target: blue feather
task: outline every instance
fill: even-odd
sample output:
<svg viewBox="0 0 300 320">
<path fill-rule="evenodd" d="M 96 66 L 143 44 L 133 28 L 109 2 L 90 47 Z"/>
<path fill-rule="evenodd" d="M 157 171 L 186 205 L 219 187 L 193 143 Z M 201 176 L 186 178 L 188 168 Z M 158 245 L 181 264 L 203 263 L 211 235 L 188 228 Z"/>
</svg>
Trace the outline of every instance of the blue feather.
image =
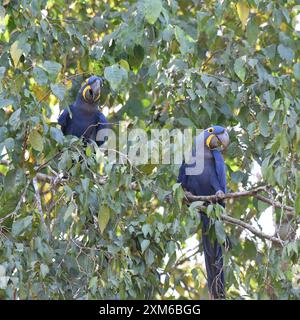
<svg viewBox="0 0 300 320">
<path fill-rule="evenodd" d="M 225 194 L 226 192 L 226 168 L 225 164 L 224 159 L 220 151 L 216 150 L 212 150 L 211 152 L 212 152 L 215 162 L 215 168 L 217 175 L 220 187 L 220 191 L 221 189 Z"/>
</svg>

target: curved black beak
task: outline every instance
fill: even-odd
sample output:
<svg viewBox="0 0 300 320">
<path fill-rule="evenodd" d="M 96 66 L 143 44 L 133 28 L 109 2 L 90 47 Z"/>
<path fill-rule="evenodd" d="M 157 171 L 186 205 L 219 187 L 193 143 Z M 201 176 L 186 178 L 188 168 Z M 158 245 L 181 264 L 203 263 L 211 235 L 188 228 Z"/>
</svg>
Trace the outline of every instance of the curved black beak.
<svg viewBox="0 0 300 320">
<path fill-rule="evenodd" d="M 92 99 L 95 103 L 100 97 L 100 95 L 102 83 L 101 80 L 98 79 L 96 80 L 90 85 L 91 89 L 90 89 L 91 91 Z"/>
<path fill-rule="evenodd" d="M 230 140 L 227 130 L 224 130 L 224 132 L 218 135 L 217 134 L 217 139 L 220 141 L 222 148 L 223 151 L 225 151 L 230 143 Z"/>
<path fill-rule="evenodd" d="M 216 149 L 221 148 L 222 151 L 225 151 L 230 143 L 230 139 L 227 130 L 225 130 L 220 134 L 214 135 L 210 142 L 210 149 Z"/>
</svg>

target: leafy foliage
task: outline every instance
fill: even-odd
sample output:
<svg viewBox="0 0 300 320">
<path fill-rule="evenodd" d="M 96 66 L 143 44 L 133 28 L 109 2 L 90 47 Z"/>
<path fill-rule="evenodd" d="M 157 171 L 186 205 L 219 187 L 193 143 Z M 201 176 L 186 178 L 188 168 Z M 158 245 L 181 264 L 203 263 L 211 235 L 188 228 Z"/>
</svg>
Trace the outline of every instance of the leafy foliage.
<svg viewBox="0 0 300 320">
<path fill-rule="evenodd" d="M 203 264 L 181 255 L 186 240 L 196 234 L 200 238 L 200 219 L 195 206 L 182 205 L 183 191 L 176 183 L 177 165 L 146 165 L 136 167 L 109 163 L 105 154 L 95 145 L 84 146 L 77 138 L 64 137 L 55 123 L 59 111 L 72 103 L 82 81 L 90 74 L 104 75 L 107 81 L 100 104 L 109 108 L 109 119 L 117 131 L 119 120 L 126 120 L 129 128 L 141 127 L 148 131 L 157 128 L 205 128 L 215 123 L 230 128 L 231 144 L 226 155 L 228 170 L 228 189 L 233 192 L 242 188 L 249 189 L 263 183 L 272 187 L 271 197 L 296 209 L 292 218 L 282 209 L 273 209 L 273 215 L 277 232 L 287 241 L 283 248 L 268 243 L 229 225 L 224 225 L 216 218 L 215 228 L 217 239 L 225 241 L 224 229 L 233 246 L 226 254 L 226 278 L 228 298 L 276 299 L 299 298 L 299 243 L 295 238 L 300 210 L 300 177 L 299 168 L 300 146 L 300 98 L 299 91 L 300 71 L 298 57 L 300 46 L 299 8 L 296 1 L 245 0 L 235 1 L 157 0 L 119 1 L 4 0 L 0 6 L 0 150 L 2 160 L 0 167 L 0 298 L 12 299 L 155 298 L 207 298 Z M 266 207 L 263 202 L 249 198 L 241 198 L 227 204 L 227 214 L 247 221 L 259 219 Z M 261 166 L 261 174 L 254 182 L 251 173 L 254 160 Z M 41 174 L 63 173 L 65 179 L 43 180 Z M 165 202 L 165 196 L 173 189 L 174 198 L 172 203 Z M 101 182 L 104 175 L 110 176 L 106 184 Z"/>
</svg>

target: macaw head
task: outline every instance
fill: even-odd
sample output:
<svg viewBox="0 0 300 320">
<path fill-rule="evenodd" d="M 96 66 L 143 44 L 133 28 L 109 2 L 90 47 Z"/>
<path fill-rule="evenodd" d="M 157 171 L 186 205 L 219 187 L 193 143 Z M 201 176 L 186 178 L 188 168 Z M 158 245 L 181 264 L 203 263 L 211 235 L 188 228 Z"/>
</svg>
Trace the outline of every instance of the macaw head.
<svg viewBox="0 0 300 320">
<path fill-rule="evenodd" d="M 90 103 L 88 104 L 93 104 L 99 100 L 100 96 L 101 87 L 103 86 L 104 81 L 101 77 L 95 76 L 91 76 L 90 78 L 86 79 L 82 87 L 81 88 L 80 92 L 85 102 Z"/>
<path fill-rule="evenodd" d="M 230 142 L 229 136 L 227 131 L 224 127 L 215 125 L 217 126 L 212 126 L 204 130 L 204 135 L 205 145 L 211 150 L 221 149 L 223 151 L 227 148 Z"/>
</svg>

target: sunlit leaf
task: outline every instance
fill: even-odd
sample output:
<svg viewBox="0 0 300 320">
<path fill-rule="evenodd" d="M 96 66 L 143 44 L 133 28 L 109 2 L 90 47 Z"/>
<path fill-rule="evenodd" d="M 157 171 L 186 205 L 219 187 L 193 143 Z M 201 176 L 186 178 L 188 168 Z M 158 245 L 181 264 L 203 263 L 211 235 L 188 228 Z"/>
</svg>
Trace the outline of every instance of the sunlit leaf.
<svg viewBox="0 0 300 320">
<path fill-rule="evenodd" d="M 53 93 L 59 100 L 63 100 L 66 93 L 66 87 L 64 85 L 60 84 L 51 84 L 50 86 Z"/>
<path fill-rule="evenodd" d="M 143 0 L 144 10 L 145 17 L 147 21 L 151 24 L 154 24 L 160 15 L 162 8 L 162 1 L 160 0 Z"/>
<path fill-rule="evenodd" d="M 127 79 L 128 75 L 127 76 L 127 71 L 122 67 L 116 64 L 105 68 L 104 73 L 105 78 L 108 80 L 113 90 L 117 90 L 121 83 Z"/>
<path fill-rule="evenodd" d="M 19 41 L 17 39 L 12 45 L 10 49 L 10 53 L 12 57 L 15 67 L 18 65 L 20 58 L 23 53 L 23 50 L 21 46 Z"/>
<path fill-rule="evenodd" d="M 246 26 L 250 10 L 249 7 L 248 2 L 245 0 L 241 0 L 237 3 L 236 8 L 237 6 L 237 12 L 243 27 L 244 28 Z"/>
<path fill-rule="evenodd" d="M 100 209 L 98 215 L 98 221 L 100 232 L 103 233 L 110 219 L 110 208 L 106 205 L 102 205 Z"/>
<path fill-rule="evenodd" d="M 42 152 L 43 150 L 43 139 L 39 132 L 36 130 L 32 130 L 29 136 L 29 141 L 33 149 L 35 149 L 37 151 Z"/>
</svg>

